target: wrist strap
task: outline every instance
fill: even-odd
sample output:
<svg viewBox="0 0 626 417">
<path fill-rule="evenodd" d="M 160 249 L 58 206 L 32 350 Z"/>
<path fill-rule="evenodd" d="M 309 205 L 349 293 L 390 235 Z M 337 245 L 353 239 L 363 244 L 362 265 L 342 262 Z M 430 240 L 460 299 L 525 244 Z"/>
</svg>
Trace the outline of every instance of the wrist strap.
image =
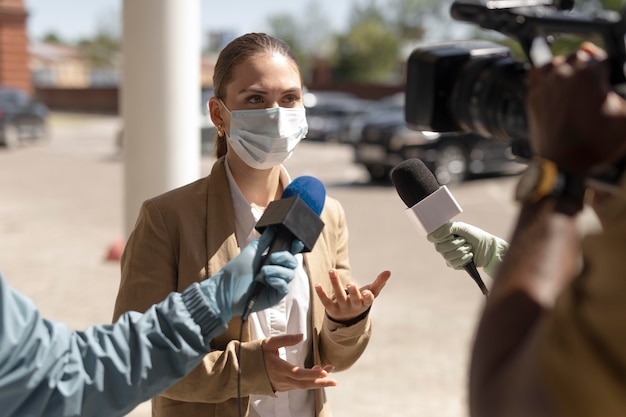
<svg viewBox="0 0 626 417">
<path fill-rule="evenodd" d="M 565 212 L 572 214 L 583 209 L 585 199 L 586 189 L 584 178 L 580 176 L 575 176 L 559 170 L 555 186 L 551 194 L 552 197 L 557 198 L 559 208 Z"/>
<path fill-rule="evenodd" d="M 351 319 L 345 320 L 338 320 L 334 319 L 327 314 L 326 315 L 332 322 L 346 326 L 350 326 L 355 324 L 366 318 L 370 311 L 371 307 L 371 305 L 368 309 L 359 315 Z"/>
</svg>

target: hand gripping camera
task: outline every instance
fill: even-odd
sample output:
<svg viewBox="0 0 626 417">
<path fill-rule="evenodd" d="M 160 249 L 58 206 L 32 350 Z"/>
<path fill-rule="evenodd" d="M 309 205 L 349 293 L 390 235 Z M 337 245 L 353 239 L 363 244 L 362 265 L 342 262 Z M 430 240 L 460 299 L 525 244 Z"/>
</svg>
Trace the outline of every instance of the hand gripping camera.
<svg viewBox="0 0 626 417">
<path fill-rule="evenodd" d="M 527 89 L 526 74 L 531 65 L 541 65 L 552 58 L 548 44 L 559 34 L 568 34 L 601 37 L 603 47 L 607 52 L 611 66 L 611 83 L 619 93 L 626 84 L 624 68 L 626 61 L 625 33 L 626 27 L 621 14 L 613 11 L 599 11 L 592 15 L 585 15 L 571 11 L 573 3 L 554 3 L 550 0 L 457 0 L 450 6 L 453 19 L 474 23 L 485 29 L 495 30 L 519 42 L 528 60 L 518 62 L 508 47 L 489 41 L 448 42 L 425 45 L 414 50 L 408 59 L 406 89 L 405 118 L 411 129 L 444 132 L 471 132 L 490 138 L 511 143 L 513 154 L 525 160 L 532 156 L 528 144 L 525 99 Z"/>
</svg>

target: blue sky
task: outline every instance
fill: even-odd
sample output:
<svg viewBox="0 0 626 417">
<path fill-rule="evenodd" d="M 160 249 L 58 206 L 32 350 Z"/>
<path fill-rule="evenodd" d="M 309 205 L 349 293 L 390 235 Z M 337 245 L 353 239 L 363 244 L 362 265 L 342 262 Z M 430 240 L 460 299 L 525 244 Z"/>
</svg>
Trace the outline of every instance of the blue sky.
<svg viewBox="0 0 626 417">
<path fill-rule="evenodd" d="M 219 0 L 201 0 L 202 15 L 201 17 L 203 32 L 210 29 L 231 31 L 238 34 L 253 31 L 266 31 L 267 16 L 282 13 L 291 14 L 301 20 L 310 1 L 315 1 L 328 17 L 331 28 L 335 30 L 342 30 L 346 28 L 350 11 L 355 4 L 365 4 L 371 0 Z M 73 41 L 90 36 L 101 27 L 109 25 L 122 12 L 122 0 L 23 0 L 29 13 L 28 28 L 30 37 L 36 39 L 52 31 L 67 40 Z"/>
</svg>

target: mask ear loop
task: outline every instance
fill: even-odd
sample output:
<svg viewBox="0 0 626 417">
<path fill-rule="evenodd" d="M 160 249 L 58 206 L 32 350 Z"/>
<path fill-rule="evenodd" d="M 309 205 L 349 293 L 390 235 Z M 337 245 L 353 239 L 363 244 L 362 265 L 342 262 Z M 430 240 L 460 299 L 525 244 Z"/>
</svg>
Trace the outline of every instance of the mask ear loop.
<svg viewBox="0 0 626 417">
<path fill-rule="evenodd" d="M 232 115 L 232 113 L 225 104 L 220 97 L 219 99 L 218 97 L 218 102 L 222 105 L 227 112 Z"/>
</svg>

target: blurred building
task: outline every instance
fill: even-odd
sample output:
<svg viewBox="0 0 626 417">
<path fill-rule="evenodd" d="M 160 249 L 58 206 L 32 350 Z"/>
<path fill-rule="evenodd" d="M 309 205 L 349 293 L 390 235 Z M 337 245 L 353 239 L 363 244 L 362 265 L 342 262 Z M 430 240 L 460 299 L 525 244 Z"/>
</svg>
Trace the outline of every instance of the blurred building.
<svg viewBox="0 0 626 417">
<path fill-rule="evenodd" d="M 214 72 L 215 64 L 217 60 L 217 54 L 204 54 L 201 58 L 201 84 L 202 88 L 213 87 L 213 76 Z"/>
<path fill-rule="evenodd" d="M 121 59 L 116 60 L 116 64 L 106 68 L 94 68 L 86 52 L 81 47 L 50 42 L 36 42 L 30 44 L 28 48 L 30 57 L 30 70 L 35 88 L 107 88 L 118 87 L 121 82 Z M 201 81 L 202 87 L 211 87 L 214 68 L 217 57 L 216 53 L 203 54 L 201 61 Z"/>
<path fill-rule="evenodd" d="M 35 87 L 82 88 L 91 86 L 91 66 L 88 57 L 84 54 L 80 48 L 68 45 L 53 43 L 33 43 L 29 46 L 30 60 L 30 68 Z"/>
</svg>

